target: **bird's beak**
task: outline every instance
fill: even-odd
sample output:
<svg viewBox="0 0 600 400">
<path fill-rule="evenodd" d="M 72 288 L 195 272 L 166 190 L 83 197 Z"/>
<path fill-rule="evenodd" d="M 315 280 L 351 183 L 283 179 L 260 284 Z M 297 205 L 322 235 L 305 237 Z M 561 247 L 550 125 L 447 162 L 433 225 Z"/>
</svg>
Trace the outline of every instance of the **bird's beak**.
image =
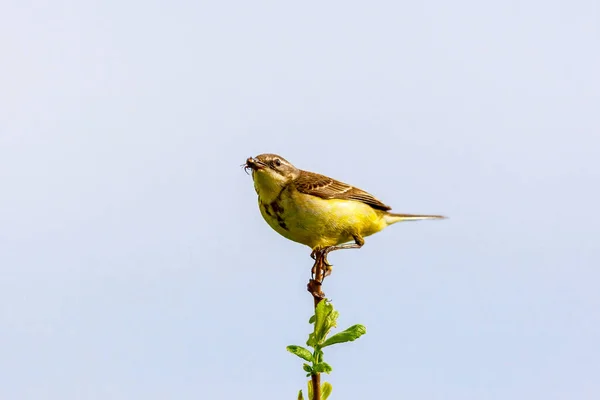
<svg viewBox="0 0 600 400">
<path fill-rule="evenodd" d="M 249 157 L 246 161 L 246 163 L 244 168 L 247 169 L 251 169 L 254 171 L 262 169 L 266 167 L 266 165 L 259 160 Z"/>
</svg>

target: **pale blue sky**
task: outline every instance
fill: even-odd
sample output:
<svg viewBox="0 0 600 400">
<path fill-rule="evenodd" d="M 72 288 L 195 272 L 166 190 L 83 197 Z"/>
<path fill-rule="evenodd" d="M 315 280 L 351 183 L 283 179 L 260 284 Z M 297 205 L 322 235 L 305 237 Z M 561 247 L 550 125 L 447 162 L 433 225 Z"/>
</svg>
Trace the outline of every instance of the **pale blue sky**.
<svg viewBox="0 0 600 400">
<path fill-rule="evenodd" d="M 325 352 L 332 367 L 333 399 L 600 399 L 600 219 L 597 208 L 600 203 L 600 7 L 598 1 L 473 1 L 383 2 L 180 1 L 30 2 L 7 0 L 0 7 L 0 399 L 291 399 L 306 384 L 300 361 L 285 351 L 285 345 L 305 342 L 312 301 L 305 289 L 311 265 L 309 249 L 279 237 L 260 217 L 251 180 L 238 166 L 249 156 L 276 151 L 301 168 L 320 172 L 366 189 L 399 212 L 447 214 L 450 220 L 400 224 L 368 239 L 362 250 L 332 253 L 334 271 L 324 289 L 341 313 L 340 327 L 362 322 L 369 330 L 359 341 Z"/>
</svg>

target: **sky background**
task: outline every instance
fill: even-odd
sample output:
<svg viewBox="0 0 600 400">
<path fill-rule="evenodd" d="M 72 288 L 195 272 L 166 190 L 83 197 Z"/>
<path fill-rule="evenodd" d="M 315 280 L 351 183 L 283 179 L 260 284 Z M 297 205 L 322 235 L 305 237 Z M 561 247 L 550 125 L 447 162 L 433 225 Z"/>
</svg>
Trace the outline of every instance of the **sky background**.
<svg viewBox="0 0 600 400">
<path fill-rule="evenodd" d="M 327 350 L 326 359 L 332 366 L 333 399 L 600 399 L 600 216 L 600 51 L 600 7 L 598 1 L 446 1 L 402 2 L 311 1 L 295 4 L 279 1 L 3 1 L 0 12 L 0 399 L 293 399 L 306 382 L 300 360 L 285 351 L 286 345 L 306 342 L 313 300 L 305 289 L 312 263 L 309 249 L 278 236 L 261 218 L 251 180 L 239 167 L 247 157 L 267 152 L 279 153 L 300 168 L 319 172 L 366 189 L 398 212 L 445 214 L 449 220 L 399 224 L 368 238 L 362 250 L 332 253 L 333 272 L 323 289 L 341 313 L 339 328 L 362 322 L 369 331 L 361 340 Z"/>
</svg>

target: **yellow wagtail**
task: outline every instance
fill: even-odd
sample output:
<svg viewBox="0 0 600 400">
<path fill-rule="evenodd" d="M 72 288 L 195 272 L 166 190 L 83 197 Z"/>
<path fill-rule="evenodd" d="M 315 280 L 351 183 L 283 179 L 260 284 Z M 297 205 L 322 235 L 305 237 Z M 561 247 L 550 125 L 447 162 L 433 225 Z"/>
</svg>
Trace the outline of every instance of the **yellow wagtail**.
<svg viewBox="0 0 600 400">
<path fill-rule="evenodd" d="M 246 170 L 251 169 L 255 189 L 257 193 L 260 211 L 266 222 L 277 232 L 288 239 L 309 246 L 313 251 L 311 255 L 314 259 L 317 254 L 321 255 L 326 265 L 329 266 L 326 259 L 328 253 L 335 250 L 362 247 L 365 237 L 380 231 L 390 225 L 398 222 L 431 219 L 442 219 L 446 217 L 438 215 L 399 214 L 390 212 L 391 208 L 363 190 L 322 175 L 298 169 L 282 157 L 274 154 L 261 154 L 254 158 L 248 158 L 244 166 Z"/>
</svg>

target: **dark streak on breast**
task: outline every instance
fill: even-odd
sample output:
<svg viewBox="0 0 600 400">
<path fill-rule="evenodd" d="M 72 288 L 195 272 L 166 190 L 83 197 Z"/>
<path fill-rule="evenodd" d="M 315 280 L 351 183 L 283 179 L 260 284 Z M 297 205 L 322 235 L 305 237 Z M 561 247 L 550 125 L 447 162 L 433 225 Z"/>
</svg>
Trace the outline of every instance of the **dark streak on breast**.
<svg viewBox="0 0 600 400">
<path fill-rule="evenodd" d="M 275 199 L 270 205 L 274 212 L 279 215 L 284 212 L 284 210 L 279 203 Z"/>
<path fill-rule="evenodd" d="M 277 220 L 280 227 L 286 230 L 289 230 L 287 226 L 281 217 L 278 217 Z"/>
<path fill-rule="evenodd" d="M 265 212 L 268 216 L 272 216 L 271 212 L 269 210 L 269 205 L 262 203 L 263 208 L 265 211 Z"/>
<path fill-rule="evenodd" d="M 277 221 L 279 225 L 282 229 L 288 230 L 288 228 L 284 220 L 283 219 L 282 214 L 284 211 L 283 207 L 275 200 L 270 205 L 270 207 L 276 215 Z"/>
</svg>

